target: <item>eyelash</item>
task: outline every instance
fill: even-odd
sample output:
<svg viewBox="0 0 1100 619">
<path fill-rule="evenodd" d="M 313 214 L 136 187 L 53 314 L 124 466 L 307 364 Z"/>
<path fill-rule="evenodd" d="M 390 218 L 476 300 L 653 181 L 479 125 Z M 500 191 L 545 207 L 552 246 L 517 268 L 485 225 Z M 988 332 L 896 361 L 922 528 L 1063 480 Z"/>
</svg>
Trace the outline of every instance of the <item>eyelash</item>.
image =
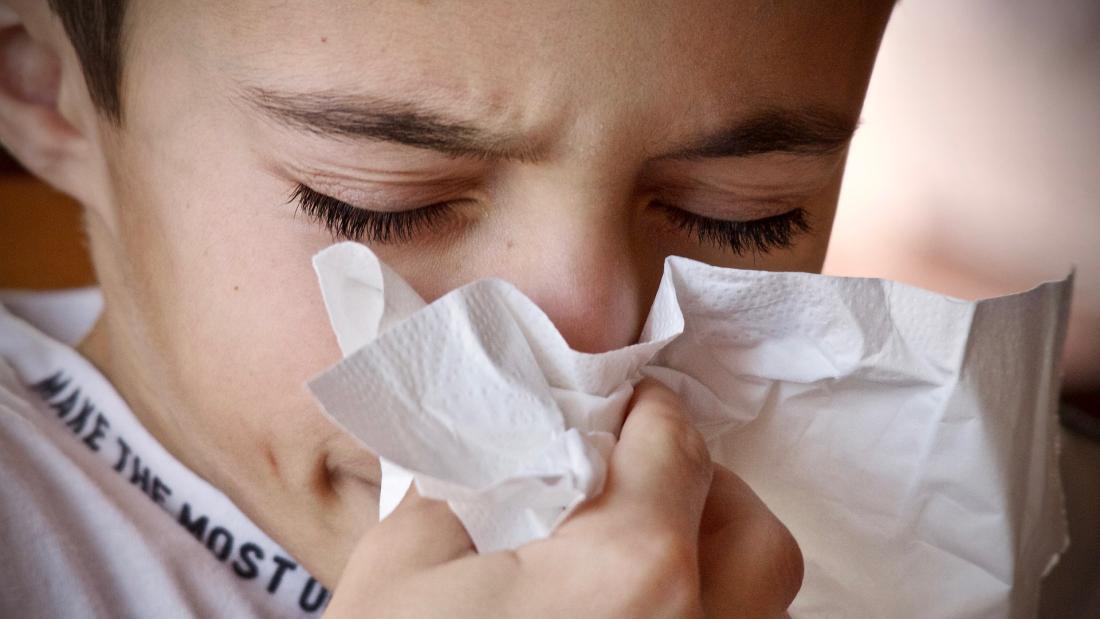
<svg viewBox="0 0 1100 619">
<path fill-rule="evenodd" d="M 674 227 L 697 238 L 700 243 L 726 249 L 739 256 L 746 253 L 765 254 L 775 249 L 790 249 L 797 237 L 812 231 L 808 213 L 802 208 L 798 207 L 784 213 L 764 218 L 747 221 L 720 220 L 696 215 L 667 204 L 656 202 L 652 205 L 662 210 Z"/>
<path fill-rule="evenodd" d="M 453 213 L 455 202 L 443 202 L 405 211 L 373 211 L 353 206 L 337 199 L 320 193 L 302 184 L 298 184 L 293 191 L 288 202 L 297 202 L 298 209 L 314 221 L 318 222 L 336 237 L 352 240 L 364 239 L 381 244 L 397 244 L 411 241 L 420 234 L 431 230 Z"/>
<path fill-rule="evenodd" d="M 370 242 L 382 244 L 398 244 L 412 241 L 420 234 L 431 231 L 444 222 L 454 213 L 456 202 L 442 202 L 404 211 L 386 212 L 358 208 L 332 197 L 319 193 L 303 184 L 297 184 L 287 202 L 297 202 L 297 208 L 311 219 L 319 223 L 336 237 L 354 240 L 364 239 Z M 701 244 L 714 246 L 728 250 L 737 255 L 767 253 L 774 249 L 789 249 L 798 235 L 809 233 L 812 229 L 805 209 L 797 208 L 782 214 L 750 221 L 729 221 L 700 216 L 661 202 L 653 202 L 653 206 L 661 210 L 675 228 L 695 237 Z"/>
</svg>

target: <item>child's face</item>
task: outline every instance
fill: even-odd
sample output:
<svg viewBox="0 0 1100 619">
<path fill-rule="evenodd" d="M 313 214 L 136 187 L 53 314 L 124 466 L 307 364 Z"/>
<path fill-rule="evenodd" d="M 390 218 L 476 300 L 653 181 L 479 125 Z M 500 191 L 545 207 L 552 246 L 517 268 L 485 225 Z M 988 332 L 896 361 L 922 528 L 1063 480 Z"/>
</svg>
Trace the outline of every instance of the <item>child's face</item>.
<svg viewBox="0 0 1100 619">
<path fill-rule="evenodd" d="M 353 542 L 375 516 L 376 462 L 318 411 L 303 383 L 339 358 L 309 257 L 334 237 L 290 198 L 297 189 L 314 209 L 334 206 L 310 191 L 382 213 L 360 226 L 363 240 L 429 299 L 479 277 L 510 279 L 539 304 L 576 348 L 595 352 L 627 345 L 636 339 L 667 255 L 681 255 L 718 265 L 775 270 L 818 270 L 823 260 L 845 160 L 890 2 L 721 0 L 635 2 L 490 0 L 475 2 L 240 0 L 233 2 L 134 2 L 128 15 L 121 130 L 102 129 L 108 171 L 98 180 L 111 197 L 91 206 L 90 235 L 107 302 L 105 320 L 83 347 L 105 370 L 145 421 L 175 453 L 220 487 L 324 581 L 332 584 Z M 348 230 L 359 220 L 338 210 L 327 214 Z"/>
</svg>

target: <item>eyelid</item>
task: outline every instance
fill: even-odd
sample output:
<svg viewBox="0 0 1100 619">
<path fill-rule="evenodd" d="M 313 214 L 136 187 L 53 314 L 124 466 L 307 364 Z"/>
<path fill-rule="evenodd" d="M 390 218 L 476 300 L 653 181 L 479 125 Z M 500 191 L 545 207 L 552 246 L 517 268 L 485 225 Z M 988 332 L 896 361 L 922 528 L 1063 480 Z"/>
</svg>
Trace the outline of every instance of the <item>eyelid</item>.
<svg viewBox="0 0 1100 619">
<path fill-rule="evenodd" d="M 300 184 L 309 190 L 357 207 L 380 212 L 396 212 L 409 210 L 409 204 L 428 205 L 441 202 L 456 201 L 456 196 L 469 195 L 477 189 L 478 183 L 474 179 L 456 177 L 426 181 L 421 178 L 403 179 L 399 181 L 391 180 L 364 181 L 328 174 L 315 173 L 304 176 Z"/>
<path fill-rule="evenodd" d="M 649 169 L 644 181 L 646 191 L 662 202 L 690 207 L 691 211 L 701 215 L 721 219 L 758 219 L 781 213 L 805 203 L 830 187 L 837 179 L 835 166 L 819 167 L 813 170 L 773 164 L 749 166 L 746 162 L 725 163 L 720 165 L 712 163 L 695 165 L 686 162 L 670 168 L 661 166 Z"/>
<path fill-rule="evenodd" d="M 734 220 L 710 218 L 661 201 L 652 201 L 651 206 L 662 211 L 670 225 L 681 232 L 695 236 L 700 244 L 721 247 L 741 257 L 749 251 L 754 255 L 766 254 L 775 249 L 789 249 L 794 246 L 797 238 L 813 231 L 809 213 L 801 207 L 796 207 L 785 212 L 751 220 Z"/>
<path fill-rule="evenodd" d="M 391 211 L 376 211 L 351 205 L 315 190 L 302 183 L 297 183 L 291 193 L 287 202 L 297 202 L 299 210 L 331 232 L 333 236 L 351 240 L 366 240 L 380 244 L 403 243 L 438 233 L 456 220 L 452 216 L 459 201 L 438 202 L 410 209 Z M 739 255 L 751 250 L 753 255 L 767 253 L 774 249 L 789 249 L 794 243 L 795 238 L 812 230 L 806 211 L 799 206 L 785 212 L 751 220 L 733 220 L 707 217 L 659 200 L 650 201 L 650 206 L 662 211 L 671 227 L 696 237 L 700 244 L 718 246 Z"/>
<path fill-rule="evenodd" d="M 380 213 L 393 213 L 406 212 L 441 202 L 447 202 L 447 196 L 453 196 L 454 192 L 394 191 L 375 191 L 365 192 L 360 190 L 352 191 L 335 191 L 323 186 L 316 187 L 304 184 L 300 185 L 311 192 L 345 204 L 350 207 Z"/>
<path fill-rule="evenodd" d="M 653 197 L 652 201 L 664 204 L 671 204 L 698 216 L 727 221 L 750 221 L 769 217 L 790 211 L 811 197 L 812 193 L 785 191 L 775 191 L 754 195 L 728 191 L 700 191 L 696 189 L 683 190 L 679 188 L 664 188 Z"/>
</svg>

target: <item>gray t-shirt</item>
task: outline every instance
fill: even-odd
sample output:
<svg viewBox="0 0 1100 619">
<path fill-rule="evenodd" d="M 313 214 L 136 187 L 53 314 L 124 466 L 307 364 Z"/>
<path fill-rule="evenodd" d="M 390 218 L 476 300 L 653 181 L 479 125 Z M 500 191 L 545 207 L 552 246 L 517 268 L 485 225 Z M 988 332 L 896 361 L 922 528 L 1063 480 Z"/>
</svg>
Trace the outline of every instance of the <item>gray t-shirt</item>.
<svg viewBox="0 0 1100 619">
<path fill-rule="evenodd" d="M 142 426 L 107 380 L 71 347 L 87 332 L 103 305 L 97 290 L 90 289 L 60 293 L 3 294 L 0 306 L 0 617 L 270 617 L 319 616 L 330 595 L 297 562 L 240 512 L 227 497 L 172 457 Z"/>
</svg>

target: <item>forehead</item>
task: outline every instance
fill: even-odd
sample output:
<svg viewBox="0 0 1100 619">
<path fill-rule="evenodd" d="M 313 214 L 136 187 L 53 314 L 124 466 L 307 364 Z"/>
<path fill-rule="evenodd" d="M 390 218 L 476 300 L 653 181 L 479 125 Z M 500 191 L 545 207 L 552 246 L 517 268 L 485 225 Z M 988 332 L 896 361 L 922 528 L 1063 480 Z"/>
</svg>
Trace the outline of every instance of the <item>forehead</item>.
<svg viewBox="0 0 1100 619">
<path fill-rule="evenodd" d="M 128 59 L 139 65 L 128 73 L 135 88 L 171 69 L 173 77 L 189 71 L 204 87 L 244 85 L 264 87 L 291 84 L 296 90 L 395 95 L 447 106 L 464 107 L 520 123 L 536 118 L 542 123 L 613 105 L 620 113 L 637 110 L 639 122 L 648 115 L 674 117 L 686 114 L 719 117 L 761 105 L 794 103 L 856 113 L 890 3 L 865 0 L 654 0 L 649 2 L 604 0 L 355 1 L 319 0 L 162 1 L 136 3 L 130 16 Z"/>
</svg>

